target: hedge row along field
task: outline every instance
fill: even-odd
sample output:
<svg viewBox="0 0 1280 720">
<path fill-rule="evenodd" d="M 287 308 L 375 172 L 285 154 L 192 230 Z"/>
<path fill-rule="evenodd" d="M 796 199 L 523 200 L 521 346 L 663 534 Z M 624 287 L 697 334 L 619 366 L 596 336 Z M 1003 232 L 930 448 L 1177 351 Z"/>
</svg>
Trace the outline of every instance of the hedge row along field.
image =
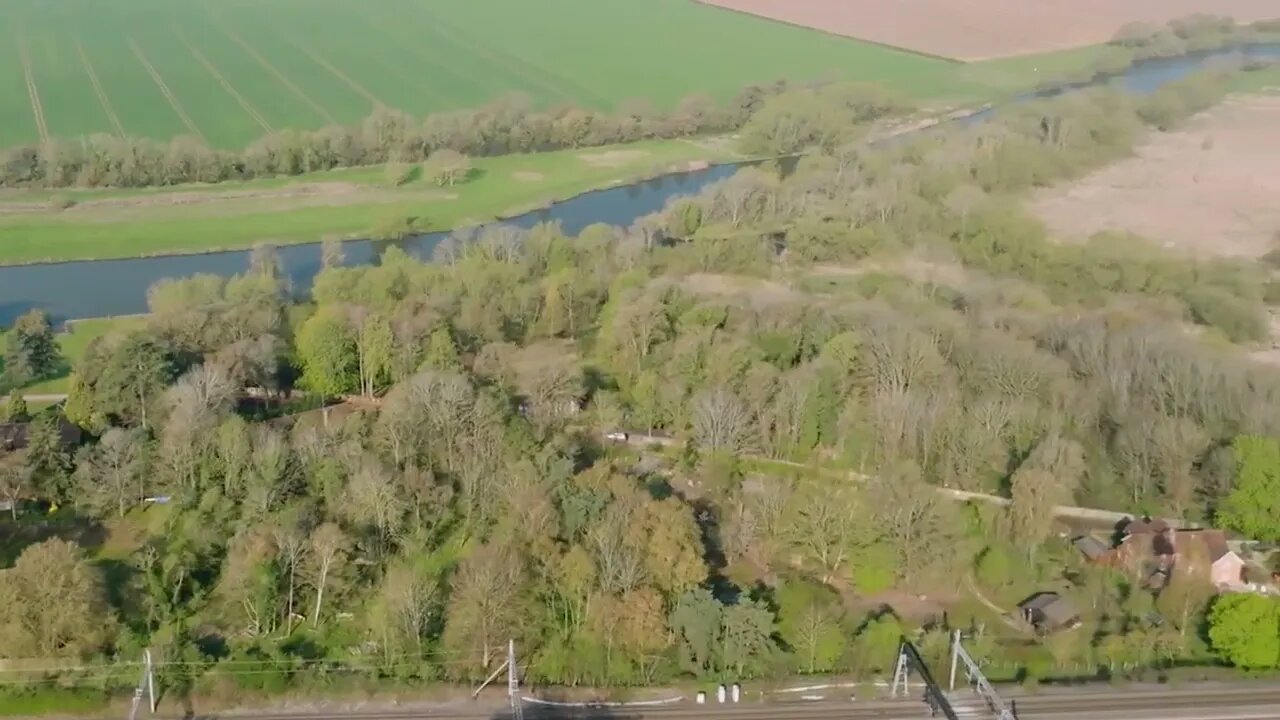
<svg viewBox="0 0 1280 720">
<path fill-rule="evenodd" d="M 416 114 L 474 106 L 515 90 L 544 105 L 567 103 L 610 109 L 639 97 L 660 108 L 698 91 L 724 100 L 746 84 L 826 78 L 867 80 L 918 97 L 964 93 L 973 79 L 951 63 L 680 0 L 386 0 L 365 3 L 348 0 L 221 0 L 215 3 L 192 0 L 6 0 L 0 6 L 0 147 L 101 132 L 165 139 L 178 135 L 197 135 L 217 147 L 238 148 L 273 130 L 355 122 L 379 103 Z"/>
</svg>

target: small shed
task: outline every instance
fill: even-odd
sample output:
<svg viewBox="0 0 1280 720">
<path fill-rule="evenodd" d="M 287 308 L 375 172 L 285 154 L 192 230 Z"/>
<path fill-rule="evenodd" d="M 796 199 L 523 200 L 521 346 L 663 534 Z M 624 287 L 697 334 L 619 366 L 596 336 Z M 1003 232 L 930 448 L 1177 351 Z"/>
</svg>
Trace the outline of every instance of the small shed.
<svg viewBox="0 0 1280 720">
<path fill-rule="evenodd" d="M 1069 600 L 1054 592 L 1042 592 L 1031 596 L 1018 605 L 1022 619 L 1042 635 L 1076 627 L 1080 624 L 1079 614 Z"/>
</svg>

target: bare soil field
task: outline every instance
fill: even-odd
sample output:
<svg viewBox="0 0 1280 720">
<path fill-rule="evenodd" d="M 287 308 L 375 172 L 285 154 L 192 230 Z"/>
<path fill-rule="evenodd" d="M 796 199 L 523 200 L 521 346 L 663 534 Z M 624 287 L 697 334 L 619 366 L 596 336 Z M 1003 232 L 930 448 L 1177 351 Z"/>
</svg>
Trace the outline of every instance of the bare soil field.
<svg viewBox="0 0 1280 720">
<path fill-rule="evenodd" d="M 1199 13 L 1226 15 L 1243 22 L 1280 17 L 1280 5 L 1274 0 L 891 0 L 698 0 L 711 5 L 931 55 L 969 61 L 1044 52 L 1105 42 L 1113 37 L 1119 28 L 1131 22 L 1161 23 Z"/>
<path fill-rule="evenodd" d="M 1106 230 L 1129 231 L 1169 248 L 1200 256 L 1257 257 L 1273 249 L 1280 224 L 1280 174 L 1276 149 L 1280 147 L 1280 96 L 1235 97 L 1194 119 L 1184 130 L 1154 135 L 1133 157 L 1100 170 L 1076 182 L 1044 191 L 1031 204 L 1053 233 L 1063 239 L 1081 239 Z"/>
</svg>

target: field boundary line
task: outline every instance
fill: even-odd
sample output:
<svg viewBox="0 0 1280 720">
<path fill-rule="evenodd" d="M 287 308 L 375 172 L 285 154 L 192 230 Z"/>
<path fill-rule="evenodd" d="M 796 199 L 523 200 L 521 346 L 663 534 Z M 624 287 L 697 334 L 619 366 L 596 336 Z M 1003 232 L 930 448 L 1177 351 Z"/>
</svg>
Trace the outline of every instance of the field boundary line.
<svg viewBox="0 0 1280 720">
<path fill-rule="evenodd" d="M 126 137 L 126 132 L 107 95 L 80 41 L 77 37 L 76 42 L 77 51 L 82 64 L 89 78 L 92 87 L 109 121 L 115 129 L 118 136 L 122 139 Z"/>
<path fill-rule="evenodd" d="M 694 0 L 695 3 L 716 11 L 731 13 L 754 20 L 776 24 L 821 35 L 843 41 L 851 41 L 924 58 L 959 66 L 967 65 L 984 59 L 965 59 L 939 54 L 890 43 L 842 33 L 749 11 L 733 7 L 725 6 L 704 0 Z M 1004 55 L 985 59 L 1006 59 L 1020 55 Z"/>
<path fill-rule="evenodd" d="M 148 60 L 134 38 L 130 37 L 129 42 L 132 51 L 156 84 L 170 105 L 187 129 L 202 140 L 207 141 L 204 135 L 188 115 L 177 98 L 165 82 L 157 70 Z"/>
<path fill-rule="evenodd" d="M 276 32 L 283 40 L 296 48 L 354 91 L 371 102 L 374 107 L 382 106 L 389 107 L 387 104 L 362 85 L 334 66 L 311 48 L 299 42 L 291 36 L 276 29 Z"/>
<path fill-rule="evenodd" d="M 274 128 L 252 104 L 249 100 L 239 93 L 229 81 L 218 71 L 217 67 L 202 54 L 179 28 L 174 25 L 173 30 L 175 34 L 186 47 L 192 55 L 214 78 L 228 94 L 232 96 L 245 112 L 267 132 L 274 132 Z"/>
<path fill-rule="evenodd" d="M 447 20 L 443 20 L 430 9 L 414 2 L 414 6 L 420 8 L 431 21 L 426 28 L 437 37 L 441 37 L 485 58 L 490 62 L 513 73 L 524 81 L 548 91 L 562 100 L 577 104 L 585 100 L 598 102 L 602 106 L 609 106 L 608 101 L 591 89 L 570 81 L 574 85 L 578 85 L 578 90 L 591 98 L 575 96 L 571 88 L 563 87 L 563 77 L 537 64 L 511 56 L 475 40 L 468 32 L 460 30 L 457 26 Z M 526 68 L 534 68 L 538 73 L 527 72 Z"/>
<path fill-rule="evenodd" d="M 315 101 L 281 71 L 272 64 L 236 32 L 219 21 L 214 21 L 219 29 L 230 39 L 238 45 L 252 58 L 321 117 L 325 121 L 335 125 L 340 123 L 325 108 Z"/>
<path fill-rule="evenodd" d="M 48 142 L 49 135 L 38 87 L 35 80 L 29 56 L 26 40 L 20 37 L 18 51 L 22 65 L 31 108 L 41 142 Z"/>
</svg>

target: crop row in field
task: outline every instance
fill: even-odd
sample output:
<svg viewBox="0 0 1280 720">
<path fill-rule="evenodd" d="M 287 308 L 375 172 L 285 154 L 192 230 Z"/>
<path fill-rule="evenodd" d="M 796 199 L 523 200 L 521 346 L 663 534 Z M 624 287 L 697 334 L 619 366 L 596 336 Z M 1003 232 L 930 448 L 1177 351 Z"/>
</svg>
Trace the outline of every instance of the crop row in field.
<svg viewBox="0 0 1280 720">
<path fill-rule="evenodd" d="M 637 97 L 666 107 L 695 92 L 726 99 L 744 85 L 780 79 L 845 78 L 878 82 L 918 97 L 971 95 L 982 88 L 951 63 L 738 14 L 684 0 L 393 0 L 365 3 L 348 0 L 224 0 L 214 4 L 197 0 L 8 0 L 0 6 L 0 147 L 36 141 L 46 136 L 72 138 L 92 133 L 125 134 L 163 139 L 184 134 L 199 136 L 220 147 L 240 147 L 270 130 L 355 122 L 380 103 L 416 114 L 477 106 L 506 92 L 523 92 L 540 104 L 573 103 L 608 108 Z"/>
</svg>

